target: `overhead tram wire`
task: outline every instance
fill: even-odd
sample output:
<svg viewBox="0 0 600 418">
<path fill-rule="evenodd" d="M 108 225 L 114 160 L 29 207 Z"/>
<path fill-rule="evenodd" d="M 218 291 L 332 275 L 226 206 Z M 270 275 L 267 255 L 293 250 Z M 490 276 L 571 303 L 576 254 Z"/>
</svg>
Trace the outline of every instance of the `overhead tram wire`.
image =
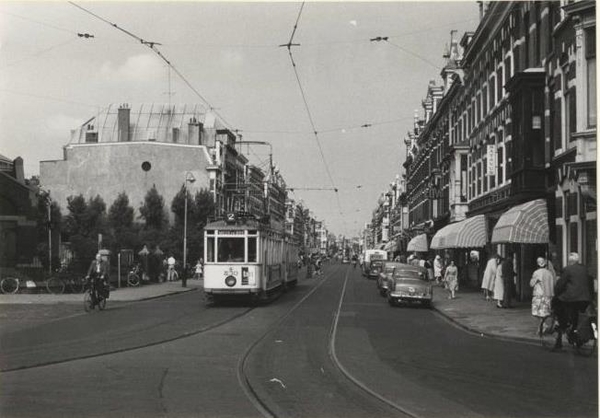
<svg viewBox="0 0 600 418">
<path fill-rule="evenodd" d="M 440 65 L 434 63 L 426 58 L 423 57 L 418 54 L 411 51 L 401 46 L 390 41 L 388 36 L 382 37 L 383 36 L 378 36 L 369 40 L 372 42 L 385 42 L 410 55 L 417 58 L 426 63 L 432 66 L 437 70 L 442 69 Z"/>
<path fill-rule="evenodd" d="M 161 44 L 157 42 L 147 41 L 140 37 L 110 21 L 73 2 L 69 0 L 69 3 L 74 6 L 109 25 L 131 37 L 150 49 L 164 61 L 181 79 L 205 104 L 209 107 L 210 111 L 217 115 L 223 124 L 233 131 L 235 130 L 232 125 L 227 122 L 227 121 L 216 109 L 187 79 L 161 52 L 156 46 Z"/>
<path fill-rule="evenodd" d="M 293 56 L 291 48 L 293 46 L 300 46 L 300 44 L 294 44 L 293 39 L 297 29 L 298 25 L 305 3 L 304 1 L 301 6 L 289 40 L 287 44 L 280 45 L 280 47 L 286 47 L 301 94 L 313 132 L 324 166 L 335 194 L 338 206 L 339 212 L 342 217 L 343 222 L 345 223 L 338 193 L 338 189 L 335 184 L 323 151 L 318 134 L 306 97 Z"/>
</svg>

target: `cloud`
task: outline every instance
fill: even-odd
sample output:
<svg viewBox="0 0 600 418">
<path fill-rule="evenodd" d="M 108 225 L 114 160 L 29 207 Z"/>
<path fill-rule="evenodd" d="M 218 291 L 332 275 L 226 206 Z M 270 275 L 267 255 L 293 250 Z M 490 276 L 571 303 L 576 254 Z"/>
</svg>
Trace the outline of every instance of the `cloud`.
<svg viewBox="0 0 600 418">
<path fill-rule="evenodd" d="M 110 62 L 106 62 L 101 66 L 100 71 L 101 76 L 108 79 L 116 79 L 128 81 L 146 81 L 159 79 L 165 77 L 166 73 L 165 64 L 155 54 L 142 54 L 129 57 L 122 65 L 118 66 Z"/>
</svg>

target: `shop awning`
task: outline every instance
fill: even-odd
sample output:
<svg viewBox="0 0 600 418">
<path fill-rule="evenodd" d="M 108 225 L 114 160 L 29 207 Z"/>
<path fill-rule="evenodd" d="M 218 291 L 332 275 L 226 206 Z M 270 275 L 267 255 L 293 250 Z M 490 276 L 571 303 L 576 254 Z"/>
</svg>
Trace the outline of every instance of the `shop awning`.
<svg viewBox="0 0 600 418">
<path fill-rule="evenodd" d="M 416 236 L 410 240 L 407 246 L 407 251 L 416 252 L 428 252 L 427 238 L 426 234 L 421 234 Z"/>
<path fill-rule="evenodd" d="M 432 249 L 461 248 L 480 248 L 485 246 L 487 242 L 487 236 L 485 219 L 485 215 L 478 215 L 458 222 L 448 225 L 437 232 L 433 238 L 430 247 Z"/>
<path fill-rule="evenodd" d="M 396 241 L 392 239 L 393 240 L 388 241 L 384 247 L 383 249 L 388 252 L 392 252 L 396 250 Z"/>
<path fill-rule="evenodd" d="M 511 243 L 534 244 L 544 244 L 549 242 L 549 232 L 546 202 L 544 199 L 538 199 L 511 208 L 500 217 L 493 231 L 492 238 L 492 243 Z"/>
</svg>

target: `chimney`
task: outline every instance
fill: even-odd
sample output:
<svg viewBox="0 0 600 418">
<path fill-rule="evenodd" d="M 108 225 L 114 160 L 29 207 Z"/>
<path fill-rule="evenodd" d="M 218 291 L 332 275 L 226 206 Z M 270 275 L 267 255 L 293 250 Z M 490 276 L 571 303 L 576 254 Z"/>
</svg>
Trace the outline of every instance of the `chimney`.
<svg viewBox="0 0 600 418">
<path fill-rule="evenodd" d="M 203 124 L 197 121 L 195 117 L 190 119 L 188 123 L 188 144 L 193 145 L 202 145 L 202 136 Z"/>
<path fill-rule="evenodd" d="M 85 142 L 88 143 L 97 143 L 98 141 L 98 133 L 94 131 L 94 126 L 90 124 L 87 125 L 87 130 L 85 133 Z"/>
<path fill-rule="evenodd" d="M 18 182 L 23 184 L 25 183 L 23 159 L 21 157 L 17 157 L 13 162 L 14 177 Z"/>
<path fill-rule="evenodd" d="M 126 142 L 130 141 L 129 133 L 130 129 L 130 109 L 128 104 L 122 104 L 118 110 L 118 142 Z"/>
</svg>

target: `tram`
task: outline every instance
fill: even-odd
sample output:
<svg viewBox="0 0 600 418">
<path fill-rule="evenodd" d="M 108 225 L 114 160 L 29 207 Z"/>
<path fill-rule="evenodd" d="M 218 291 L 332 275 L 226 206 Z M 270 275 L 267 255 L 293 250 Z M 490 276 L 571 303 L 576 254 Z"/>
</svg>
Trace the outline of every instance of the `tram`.
<svg viewBox="0 0 600 418">
<path fill-rule="evenodd" d="M 267 300 L 273 295 L 294 286 L 298 279 L 298 268 L 297 264 L 298 246 L 285 232 L 284 226 L 277 225 L 272 221 L 262 222 L 253 217 L 228 214 L 226 219 L 209 223 L 204 229 L 204 292 L 208 302 L 217 302 L 221 299 L 233 297 L 246 297 L 254 301 Z"/>
</svg>

